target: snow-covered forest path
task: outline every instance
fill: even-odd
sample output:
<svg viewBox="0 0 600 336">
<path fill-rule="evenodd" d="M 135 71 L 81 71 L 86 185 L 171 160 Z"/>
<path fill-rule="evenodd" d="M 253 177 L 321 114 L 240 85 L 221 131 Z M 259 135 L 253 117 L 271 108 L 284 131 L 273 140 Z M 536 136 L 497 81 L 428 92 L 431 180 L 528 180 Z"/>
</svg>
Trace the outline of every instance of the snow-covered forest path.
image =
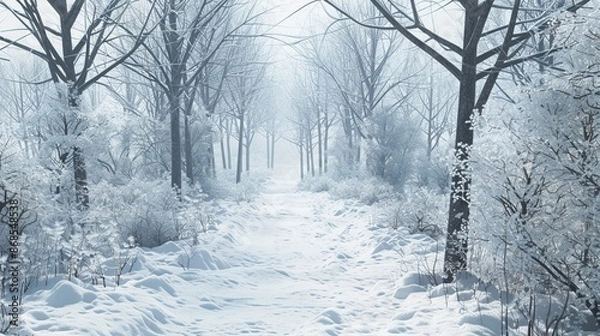
<svg viewBox="0 0 600 336">
<path fill-rule="evenodd" d="M 230 225 L 239 225 L 244 228 L 244 235 L 238 238 L 238 249 L 227 260 L 237 267 L 222 271 L 223 276 L 238 279 L 244 279 L 242 283 L 217 289 L 213 299 L 219 302 L 221 310 L 212 313 L 228 320 L 227 326 L 217 323 L 211 325 L 212 333 L 237 335 L 245 333 L 254 333 L 263 335 L 300 334 L 310 335 L 371 333 L 375 330 L 381 330 L 393 316 L 393 310 L 387 310 L 387 316 L 380 316 L 382 309 L 364 310 L 366 301 L 375 306 L 393 306 L 392 297 L 384 296 L 378 289 L 382 285 L 393 288 L 391 265 L 387 272 L 370 260 L 373 246 L 360 246 L 351 232 L 360 226 L 362 233 L 367 232 L 371 215 L 367 207 L 350 208 L 342 201 L 330 201 L 326 194 L 315 194 L 296 191 L 295 183 L 288 180 L 273 180 L 255 204 L 240 205 L 246 209 L 240 213 L 235 211 Z M 241 254 L 242 260 L 234 259 Z"/>
<path fill-rule="evenodd" d="M 410 235 L 404 230 L 392 232 L 376 223 L 376 209 L 351 200 L 331 200 L 327 193 L 297 192 L 296 181 L 271 179 L 260 197 L 250 203 L 219 202 L 219 209 L 215 215 L 216 225 L 203 234 L 199 246 L 181 242 L 170 242 L 152 249 L 137 249 L 135 263 L 126 267 L 120 286 L 113 286 L 109 262 L 106 271 L 109 287 L 60 278 L 32 291 L 24 299 L 24 335 L 96 335 L 115 336 L 160 335 L 386 335 L 390 334 L 435 335 L 495 335 L 498 305 L 491 305 L 493 312 L 485 307 L 496 299 L 484 292 L 476 293 L 470 283 L 459 296 L 452 287 L 431 287 L 423 275 L 438 255 L 438 242 L 424 235 Z"/>
</svg>

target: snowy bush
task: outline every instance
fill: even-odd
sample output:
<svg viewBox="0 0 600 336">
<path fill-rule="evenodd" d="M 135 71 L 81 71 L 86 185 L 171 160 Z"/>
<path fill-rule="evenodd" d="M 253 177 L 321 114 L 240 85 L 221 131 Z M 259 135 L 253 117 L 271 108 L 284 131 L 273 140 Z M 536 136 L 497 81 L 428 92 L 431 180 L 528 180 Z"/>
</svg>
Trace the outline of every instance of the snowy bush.
<svg viewBox="0 0 600 336">
<path fill-rule="evenodd" d="M 382 108 L 374 111 L 373 115 L 368 119 L 367 126 L 368 135 L 365 148 L 366 162 L 366 168 L 373 176 L 378 177 L 397 188 L 401 189 L 412 174 L 414 158 L 414 154 L 418 146 L 419 139 L 418 138 L 419 131 L 416 123 L 408 115 L 402 115 L 396 108 Z"/>
<path fill-rule="evenodd" d="M 445 231 L 447 207 L 446 203 L 447 199 L 446 195 L 436 193 L 426 188 L 411 189 L 406 191 L 402 199 L 387 204 L 385 212 L 386 212 L 385 221 L 390 228 L 395 229 L 402 227 L 408 228 L 410 233 L 424 233 L 432 237 L 437 238 L 443 236 Z"/>
<path fill-rule="evenodd" d="M 215 230 L 214 209 L 211 209 L 209 204 L 198 198 L 186 196 L 183 201 L 182 207 L 177 216 L 179 231 L 179 239 L 191 241 L 191 245 L 195 246 L 199 245 L 199 235 L 205 233 L 209 230 Z"/>
<path fill-rule="evenodd" d="M 232 200 L 238 202 L 251 202 L 259 195 L 268 177 L 272 173 L 269 171 L 256 171 L 246 172 L 242 177 L 242 181 L 238 184 L 235 183 L 235 171 L 221 171 L 218 179 L 207 179 L 203 183 L 203 191 L 211 198 Z"/>
<path fill-rule="evenodd" d="M 385 200 L 397 198 L 399 196 L 394 187 L 374 177 L 363 178 L 365 179 L 355 178 L 350 178 L 334 184 L 330 188 L 329 192 L 333 199 L 356 199 L 368 205 Z"/>
<path fill-rule="evenodd" d="M 586 54 L 586 50 L 575 48 L 559 54 L 567 72 L 557 75 L 545 74 L 540 85 L 523 90 L 517 106 L 498 107 L 487 110 L 486 118 L 478 121 L 478 131 L 482 133 L 481 144 L 476 150 L 476 175 L 473 195 L 475 214 L 472 229 L 473 236 L 477 237 L 472 254 L 481 275 L 498 282 L 504 290 L 516 294 L 515 306 L 527 312 L 534 330 L 566 330 L 579 323 L 579 317 L 593 314 L 600 327 L 600 272 L 600 227 L 597 220 L 600 210 L 600 137 L 600 127 L 596 120 L 600 114 L 600 105 L 595 94 L 598 77 L 596 71 L 600 63 L 598 56 Z M 553 312 L 552 319 L 557 321 L 550 326 L 535 311 L 543 308 L 544 302 L 562 305 L 564 309 Z M 582 45 L 600 45 L 599 34 L 587 34 Z M 573 307 L 580 311 L 577 318 L 571 314 Z"/>
<path fill-rule="evenodd" d="M 416 172 L 413 174 L 413 178 L 407 184 L 427 188 L 431 190 L 435 190 L 442 194 L 448 193 L 450 188 L 450 164 L 446 159 L 451 157 L 451 155 L 442 151 L 440 151 L 429 159 L 425 157 L 418 159 Z"/>
<path fill-rule="evenodd" d="M 91 193 L 98 207 L 104 209 L 107 220 L 114 222 L 124 242 L 129 237 L 133 237 L 139 246 L 146 247 L 152 247 L 159 246 L 168 241 L 176 240 L 179 236 L 176 217 L 179 207 L 176 193 L 171 187 L 169 181 L 164 180 L 154 181 L 146 181 L 135 179 L 126 185 L 116 186 L 103 182 L 91 189 Z"/>
<path fill-rule="evenodd" d="M 399 198 L 399 194 L 394 187 L 378 178 L 370 176 L 362 172 L 361 176 L 349 177 L 340 180 L 336 180 L 328 174 L 326 175 L 311 177 L 307 177 L 298 184 L 299 190 L 314 192 L 323 192 L 327 191 L 333 199 L 356 199 L 363 203 L 368 205 L 387 200 Z"/>
<path fill-rule="evenodd" d="M 311 176 L 307 177 L 300 181 L 298 187 L 300 190 L 314 192 L 326 192 L 330 190 L 335 182 L 327 175 L 323 175 L 321 176 L 317 176 L 313 177 Z"/>
</svg>

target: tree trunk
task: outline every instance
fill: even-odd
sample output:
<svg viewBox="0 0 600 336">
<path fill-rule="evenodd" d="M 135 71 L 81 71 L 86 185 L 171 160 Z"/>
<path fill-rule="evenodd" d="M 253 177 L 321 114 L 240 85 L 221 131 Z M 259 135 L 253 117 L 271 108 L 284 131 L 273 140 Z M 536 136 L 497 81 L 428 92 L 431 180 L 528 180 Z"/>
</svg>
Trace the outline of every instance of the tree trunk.
<svg viewBox="0 0 600 336">
<path fill-rule="evenodd" d="M 192 144 L 189 123 L 189 117 L 186 113 L 184 116 L 184 128 L 185 156 L 186 176 L 189 181 L 190 185 L 194 185 L 193 168 L 193 164 L 192 159 L 193 161 L 192 150 Z"/>
<path fill-rule="evenodd" d="M 245 146 L 246 152 L 245 150 L 246 158 L 246 163 L 245 161 L 246 166 L 245 169 L 247 173 L 250 169 L 250 147 L 251 141 L 248 139 L 246 139 L 246 148 Z"/>
<path fill-rule="evenodd" d="M 89 197 L 87 179 L 87 173 L 85 161 L 82 149 L 76 145 L 73 149 L 73 162 L 74 172 L 75 186 L 77 205 L 81 210 L 87 210 L 89 207 Z"/>
<path fill-rule="evenodd" d="M 225 146 L 223 136 L 222 136 L 220 140 L 220 146 L 222 162 L 223 169 L 226 170 L 227 168 L 227 163 L 225 150 Z"/>
<path fill-rule="evenodd" d="M 427 111 L 428 115 L 427 120 L 427 146 L 426 150 L 427 166 L 428 168 L 430 166 L 432 153 L 433 149 L 433 135 L 434 131 L 433 127 L 434 117 L 434 103 L 433 99 L 434 94 L 433 89 L 434 85 L 433 70 L 430 70 L 431 74 L 430 73 L 430 78 L 429 89 L 427 93 Z M 428 174 L 425 175 L 428 176 Z"/>
<path fill-rule="evenodd" d="M 216 159 L 215 155 L 216 155 L 214 148 L 214 144 L 212 140 L 212 135 L 210 135 L 209 153 L 210 157 L 210 175 L 212 178 L 216 178 Z"/>
<path fill-rule="evenodd" d="M 356 158 L 355 162 L 359 164 L 360 167 L 361 157 L 361 139 L 359 135 L 357 135 L 357 138 L 355 142 L 356 150 Z"/>
<path fill-rule="evenodd" d="M 179 97 L 175 96 L 170 97 L 170 111 L 171 119 L 170 117 L 171 131 L 171 184 L 173 188 L 176 188 L 178 194 L 180 192 L 182 184 L 181 161 L 181 148 L 180 125 L 180 114 Z"/>
<path fill-rule="evenodd" d="M 457 116 L 455 146 L 455 161 L 452 177 L 446 247 L 444 259 L 444 282 L 452 282 L 458 272 L 466 270 L 467 264 L 469 222 L 470 208 L 470 192 L 471 178 L 469 170 L 470 148 L 473 143 L 473 133 L 471 121 L 473 116 L 476 96 L 476 60 L 478 39 L 471 36 L 477 23 L 477 15 L 471 10 L 466 10 L 464 29 L 464 42 L 462 64 L 462 73 L 459 92 L 459 107 Z"/>
<path fill-rule="evenodd" d="M 85 210 L 89 209 L 89 193 L 87 179 L 87 172 L 84 154 L 82 149 L 78 146 L 74 146 L 72 154 L 73 170 L 75 185 L 75 195 L 77 207 L 81 210 Z M 79 110 L 81 98 L 78 88 L 71 85 L 69 86 L 67 99 L 69 108 L 75 110 Z M 75 134 L 75 136 L 79 136 L 79 134 Z M 66 155 L 65 157 L 65 163 L 66 161 Z"/>
<path fill-rule="evenodd" d="M 243 150 L 244 128 L 244 116 L 243 111 L 242 113 L 239 119 L 240 119 L 239 131 L 238 142 L 237 163 L 236 176 L 236 184 L 239 184 L 241 181 L 241 177 L 243 165 L 242 161 L 243 159 Z"/>
<path fill-rule="evenodd" d="M 347 135 L 348 145 L 348 153 L 347 155 L 348 163 L 346 164 L 353 165 L 355 161 L 354 156 L 354 146 L 353 135 L 351 131 L 349 135 Z"/>
<path fill-rule="evenodd" d="M 271 168 L 271 164 L 270 145 L 270 132 L 266 132 L 266 153 L 267 165 L 267 169 L 269 169 Z"/>
<path fill-rule="evenodd" d="M 315 172 L 314 153 L 314 149 L 312 139 L 312 135 L 308 140 L 308 149 L 310 156 L 310 168 L 311 176 L 315 177 Z"/>
<path fill-rule="evenodd" d="M 310 174 L 310 148 L 309 144 L 308 137 L 306 137 L 305 149 L 306 163 L 306 171 L 307 175 Z"/>
<path fill-rule="evenodd" d="M 275 148 L 275 133 L 272 133 L 271 136 L 271 161 L 270 159 L 271 165 L 270 169 L 274 169 Z"/>
<path fill-rule="evenodd" d="M 328 147 L 329 127 L 330 127 L 329 122 L 328 113 L 325 114 L 325 118 L 324 143 L 323 151 L 324 169 L 324 173 L 327 174 L 328 170 Z"/>
<path fill-rule="evenodd" d="M 298 146 L 299 146 L 300 160 L 300 167 L 301 179 L 304 179 L 304 160 L 303 145 L 301 141 Z"/>
<path fill-rule="evenodd" d="M 321 112 L 319 108 L 317 111 L 317 121 L 318 143 L 318 163 L 319 175 L 323 175 L 323 134 L 321 118 Z"/>
<path fill-rule="evenodd" d="M 228 129 L 227 133 L 226 134 L 226 143 L 227 163 L 227 169 L 231 170 L 232 168 L 231 142 L 230 130 Z"/>
<path fill-rule="evenodd" d="M 353 152 L 354 148 L 353 139 L 352 125 L 350 115 L 350 110 L 348 107 L 344 107 L 343 111 L 342 122 L 343 127 L 345 136 L 346 136 L 348 149 L 346 155 L 345 154 L 346 164 L 350 165 L 354 163 L 354 156 Z"/>
</svg>

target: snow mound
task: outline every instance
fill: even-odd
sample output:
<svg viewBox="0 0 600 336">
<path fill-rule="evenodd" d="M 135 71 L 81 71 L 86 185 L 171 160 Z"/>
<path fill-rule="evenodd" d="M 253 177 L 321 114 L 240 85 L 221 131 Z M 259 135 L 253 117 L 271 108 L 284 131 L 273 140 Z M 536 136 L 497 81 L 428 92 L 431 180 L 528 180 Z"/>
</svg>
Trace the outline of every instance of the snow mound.
<svg viewBox="0 0 600 336">
<path fill-rule="evenodd" d="M 405 274 L 397 281 L 397 282 L 399 286 L 404 287 L 402 286 L 416 285 L 425 286 L 429 284 L 431 280 L 429 276 L 422 273 L 410 272 Z M 441 283 L 441 278 L 435 280 L 440 280 L 435 283 Z"/>
<path fill-rule="evenodd" d="M 389 251 L 397 249 L 407 245 L 408 241 L 397 234 L 393 235 L 386 235 L 379 239 L 378 243 L 371 253 L 373 256 L 384 251 Z"/>
<path fill-rule="evenodd" d="M 82 301 L 86 303 L 91 303 L 95 300 L 97 299 L 97 295 L 95 293 L 91 292 L 85 292 L 82 297 Z"/>
<path fill-rule="evenodd" d="M 458 274 L 456 282 L 451 284 L 443 284 L 439 278 L 432 279 L 428 276 L 415 272 L 406 274 L 397 281 L 398 287 L 394 295 L 395 299 L 399 300 L 397 307 L 397 313 L 388 326 L 387 332 L 391 334 L 434 335 L 445 335 L 455 333 L 460 329 L 460 335 L 469 335 L 488 336 L 497 335 L 501 325 L 499 311 L 499 302 L 493 299 L 495 289 L 484 284 L 476 277 L 466 272 Z M 441 284 L 433 287 L 431 279 Z M 484 298 L 486 303 L 479 299 Z"/>
<path fill-rule="evenodd" d="M 403 300 L 409 297 L 411 294 L 421 292 L 425 292 L 426 290 L 423 286 L 412 284 L 407 286 L 398 288 L 393 296 L 397 299 L 399 299 Z"/>
<path fill-rule="evenodd" d="M 456 291 L 455 286 L 448 285 L 444 284 L 445 285 L 441 285 L 433 287 L 429 292 L 430 297 L 433 298 L 443 297 L 448 295 L 452 295 L 456 293 Z"/>
<path fill-rule="evenodd" d="M 218 258 L 213 256 L 206 250 L 202 249 L 191 253 L 181 253 L 178 258 L 178 263 L 183 267 L 187 269 L 214 270 L 220 270 L 227 269 L 231 267 L 228 263 Z"/>
<path fill-rule="evenodd" d="M 179 246 L 174 242 L 170 241 L 160 246 L 153 248 L 152 251 L 161 254 L 172 254 L 177 253 L 182 251 L 181 247 Z"/>
<path fill-rule="evenodd" d="M 172 286 L 168 283 L 164 277 L 159 277 L 155 275 L 151 275 L 146 278 L 138 281 L 129 281 L 128 285 L 133 287 L 140 288 L 144 287 L 153 289 L 157 291 L 163 291 L 167 293 L 172 296 L 176 296 L 176 293 Z"/>
<path fill-rule="evenodd" d="M 61 280 L 51 291 L 51 293 L 47 296 L 46 301 L 49 306 L 56 308 L 64 307 L 70 305 L 75 304 L 83 300 L 84 294 L 84 290 L 72 283 L 66 280 Z"/>
<path fill-rule="evenodd" d="M 342 323 L 342 318 L 340 314 L 334 310 L 330 309 L 329 309 L 319 314 L 319 315 L 315 320 L 317 322 L 325 325 L 340 324 Z"/>
<path fill-rule="evenodd" d="M 372 253 L 373 255 L 381 252 L 384 251 L 392 250 L 393 246 L 387 241 L 382 241 L 376 246 Z"/>
<path fill-rule="evenodd" d="M 496 314 L 492 314 L 484 312 L 475 312 L 471 313 L 462 314 L 458 322 L 459 325 L 478 325 L 483 333 L 486 329 L 488 331 L 479 335 L 495 335 L 494 330 L 501 330 L 501 324 L 500 317 Z"/>
</svg>

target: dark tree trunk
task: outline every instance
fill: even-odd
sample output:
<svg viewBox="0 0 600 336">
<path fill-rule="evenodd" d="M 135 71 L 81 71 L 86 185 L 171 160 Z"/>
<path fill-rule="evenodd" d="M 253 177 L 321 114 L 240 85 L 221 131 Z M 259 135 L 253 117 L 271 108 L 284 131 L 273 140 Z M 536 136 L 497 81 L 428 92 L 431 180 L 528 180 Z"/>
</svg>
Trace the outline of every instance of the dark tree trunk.
<svg viewBox="0 0 600 336">
<path fill-rule="evenodd" d="M 226 144 L 227 162 L 227 169 L 231 170 L 232 168 L 231 141 L 231 137 L 229 132 L 228 130 L 226 137 Z"/>
<path fill-rule="evenodd" d="M 222 162 L 222 166 L 225 171 L 227 168 L 227 162 L 225 150 L 225 146 L 223 137 L 221 137 L 220 142 L 220 146 Z"/>
<path fill-rule="evenodd" d="M 343 112 L 342 119 L 342 123 L 344 131 L 347 141 L 348 150 L 345 156 L 346 162 L 348 164 L 354 164 L 354 153 L 353 155 L 354 148 L 353 139 L 352 124 L 350 114 L 350 110 L 348 107 L 344 107 Z"/>
<path fill-rule="evenodd" d="M 171 186 L 176 189 L 177 194 L 180 195 L 182 184 L 182 162 L 181 149 L 182 147 L 180 129 L 181 97 L 183 92 L 182 88 L 182 84 L 185 73 L 185 68 L 182 63 L 182 40 L 178 28 L 178 15 L 176 10 L 176 4 L 174 0 L 169 0 L 168 6 L 169 12 L 166 19 L 165 25 L 162 29 L 162 35 L 165 40 L 170 70 L 170 77 L 168 85 L 169 105 L 171 136 Z"/>
<path fill-rule="evenodd" d="M 171 141 L 171 186 L 176 189 L 178 193 L 181 191 L 182 183 L 181 154 L 180 118 L 180 114 L 179 97 L 175 96 L 176 97 L 170 97 L 169 101 L 170 109 Z"/>
<path fill-rule="evenodd" d="M 84 154 L 82 149 L 78 146 L 74 146 L 72 150 L 73 171 L 75 184 L 75 195 L 77 207 L 82 210 L 87 210 L 89 207 L 89 193 L 87 179 L 87 172 Z M 70 86 L 68 90 L 68 97 L 66 97 L 70 109 L 76 110 L 80 110 L 80 101 L 81 95 L 78 88 L 74 86 Z M 75 136 L 79 136 L 81 134 L 75 134 Z M 79 122 L 75 123 L 79 125 Z"/>
<path fill-rule="evenodd" d="M 241 177 L 243 165 L 243 154 L 244 124 L 244 120 L 245 118 L 243 112 L 239 118 L 240 120 L 238 139 L 237 165 L 236 174 L 236 184 L 239 184 L 241 181 Z"/>
<path fill-rule="evenodd" d="M 245 152 L 246 156 L 245 165 L 245 169 L 247 173 L 250 169 L 250 147 L 251 141 L 248 139 L 246 139 L 246 143 Z"/>
<path fill-rule="evenodd" d="M 453 170 L 450 199 L 446 247 L 444 262 L 444 268 L 445 282 L 452 282 L 456 273 L 465 270 L 467 266 L 468 240 L 468 229 L 470 210 L 470 195 L 471 177 L 469 171 L 470 149 L 473 143 L 473 133 L 471 121 L 474 113 L 476 94 L 476 62 L 478 37 L 472 36 L 477 24 L 477 15 L 471 10 L 467 10 L 465 19 L 464 32 L 464 42 L 459 97 L 459 104 L 456 127 L 455 150 L 456 162 Z"/>
<path fill-rule="evenodd" d="M 185 156 L 186 172 L 186 176 L 189 181 L 190 185 L 194 185 L 193 167 L 192 144 L 189 123 L 189 117 L 186 113 L 184 116 L 184 126 Z"/>
<path fill-rule="evenodd" d="M 361 140 L 359 135 L 357 135 L 357 138 L 355 142 L 356 150 L 356 158 L 355 162 L 358 163 L 362 162 L 361 161 Z"/>
<path fill-rule="evenodd" d="M 209 146 L 209 150 L 210 170 L 210 175 L 212 178 L 216 178 L 216 159 L 215 155 L 216 155 L 214 148 L 214 144 L 212 141 L 212 134 L 211 137 Z"/>
<path fill-rule="evenodd" d="M 87 180 L 87 173 L 85 161 L 82 149 L 76 146 L 73 149 L 73 160 L 74 172 L 75 186 L 77 205 L 80 209 L 85 210 L 89 209 L 89 196 Z"/>
</svg>

